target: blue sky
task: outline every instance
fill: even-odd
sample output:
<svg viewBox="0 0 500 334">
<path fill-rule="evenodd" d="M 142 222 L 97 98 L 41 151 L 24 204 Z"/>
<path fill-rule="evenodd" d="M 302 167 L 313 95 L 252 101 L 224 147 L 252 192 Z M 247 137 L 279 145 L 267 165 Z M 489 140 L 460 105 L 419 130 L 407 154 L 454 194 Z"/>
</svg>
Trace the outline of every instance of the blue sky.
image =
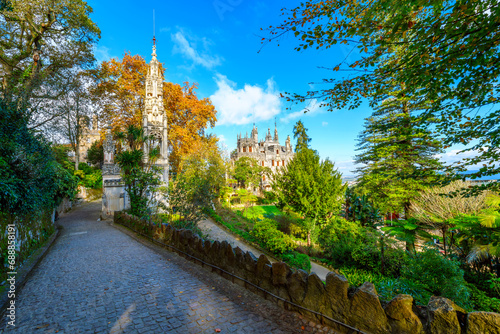
<svg viewBox="0 0 500 334">
<path fill-rule="evenodd" d="M 318 82 L 323 78 L 331 78 L 333 73 L 317 67 L 321 66 L 332 67 L 347 57 L 352 57 L 351 48 L 343 45 L 329 50 L 297 52 L 292 49 L 297 41 L 290 35 L 277 43 L 270 44 L 261 49 L 261 40 L 264 33 L 260 29 L 275 25 L 282 21 L 280 14 L 283 7 L 292 8 L 301 2 L 293 0 L 281 1 L 228 0 L 191 1 L 185 2 L 144 0 L 139 2 L 127 0 L 118 1 L 114 0 L 103 1 L 89 0 L 89 5 L 95 10 L 91 17 L 101 29 L 102 37 L 96 49 L 96 57 L 100 61 L 115 57 L 122 57 L 128 50 L 132 55 L 139 54 L 149 62 L 151 53 L 153 30 L 153 10 L 155 10 L 155 25 L 158 59 L 166 65 L 165 80 L 181 84 L 186 81 L 199 83 L 198 97 L 210 97 L 218 112 L 218 124 L 210 131 L 219 136 L 229 151 L 235 148 L 237 133 L 250 133 L 254 122 L 259 128 L 259 138 L 263 138 L 269 127 L 273 130 L 276 118 L 281 143 L 291 134 L 294 125 L 300 118 L 308 129 L 312 148 L 317 150 L 323 158 L 329 157 L 344 175 L 351 175 L 353 168 L 352 159 L 355 154 L 356 139 L 362 129 L 363 119 L 371 114 L 370 108 L 365 105 L 353 111 L 341 110 L 330 112 L 320 109 L 317 104 L 293 105 L 278 97 L 281 92 L 304 92 L 311 88 L 310 83 Z M 450 151 L 442 157 L 446 160 L 454 160 L 454 152 Z M 308 108 L 311 112 L 304 114 L 303 109 Z M 322 87 L 314 83 L 315 88 Z"/>
</svg>

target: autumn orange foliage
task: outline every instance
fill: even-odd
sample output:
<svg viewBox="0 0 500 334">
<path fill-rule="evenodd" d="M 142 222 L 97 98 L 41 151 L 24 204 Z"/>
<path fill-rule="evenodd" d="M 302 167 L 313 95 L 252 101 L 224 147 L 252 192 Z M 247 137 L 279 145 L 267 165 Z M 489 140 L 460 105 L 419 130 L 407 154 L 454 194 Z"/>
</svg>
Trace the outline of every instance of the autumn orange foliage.
<svg viewBox="0 0 500 334">
<path fill-rule="evenodd" d="M 95 73 L 97 83 L 94 93 L 101 105 L 102 111 L 101 116 L 102 124 L 111 123 L 114 131 L 123 131 L 129 125 L 141 126 L 142 115 L 144 108 L 144 98 L 145 82 L 148 66 L 145 59 L 138 55 L 132 56 L 126 52 L 123 59 L 113 59 L 103 62 Z M 216 111 L 209 98 L 199 99 L 196 94 L 197 84 L 185 82 L 183 86 L 168 82 L 163 85 L 163 96 L 168 122 L 168 139 L 170 150 L 169 159 L 172 173 L 177 173 L 182 158 L 195 152 L 208 144 L 217 146 L 217 137 L 205 137 L 205 130 L 208 126 L 213 127 L 216 122 Z M 160 69 L 164 73 L 164 66 L 160 64 Z"/>
</svg>

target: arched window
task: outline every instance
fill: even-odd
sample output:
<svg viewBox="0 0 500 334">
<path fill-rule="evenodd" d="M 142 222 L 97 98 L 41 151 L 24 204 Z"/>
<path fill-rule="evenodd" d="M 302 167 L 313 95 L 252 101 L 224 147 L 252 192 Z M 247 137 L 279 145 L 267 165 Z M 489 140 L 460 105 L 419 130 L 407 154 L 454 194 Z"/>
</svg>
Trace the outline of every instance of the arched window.
<svg viewBox="0 0 500 334">
<path fill-rule="evenodd" d="M 272 166 L 275 166 L 275 162 L 276 161 L 272 160 Z"/>
<path fill-rule="evenodd" d="M 249 147 L 249 151 L 251 154 L 252 150 L 252 147 Z"/>
<path fill-rule="evenodd" d="M 262 166 L 264 166 L 264 161 L 260 162 L 262 163 Z"/>
</svg>

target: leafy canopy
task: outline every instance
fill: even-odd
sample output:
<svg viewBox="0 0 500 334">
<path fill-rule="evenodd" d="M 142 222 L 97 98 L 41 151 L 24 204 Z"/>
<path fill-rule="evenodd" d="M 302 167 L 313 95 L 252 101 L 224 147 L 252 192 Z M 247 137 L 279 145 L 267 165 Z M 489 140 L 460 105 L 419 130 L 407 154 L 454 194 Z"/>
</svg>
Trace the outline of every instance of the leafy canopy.
<svg viewBox="0 0 500 334">
<path fill-rule="evenodd" d="M 342 184 L 341 175 L 335 168 L 334 164 L 328 159 L 324 160 L 320 160 L 318 153 L 310 149 L 304 149 L 295 154 L 294 158 L 278 173 L 274 174 L 274 180 L 272 186 L 276 192 L 280 203 L 288 205 L 295 211 L 304 216 L 313 220 L 322 220 L 338 212 L 340 208 L 341 202 L 345 188 Z"/>
<path fill-rule="evenodd" d="M 462 160 L 455 168 L 460 169 L 479 163 L 485 164 L 475 176 L 492 175 L 500 172 L 500 166 L 494 163 L 500 159 L 499 145 L 500 131 L 498 100 L 500 91 L 498 80 L 500 72 L 499 31 L 500 3 L 495 0 L 474 1 L 458 0 L 413 1 L 402 6 L 399 0 L 378 0 L 367 2 L 336 0 L 323 1 L 309 0 L 290 10 L 283 9 L 284 22 L 269 29 L 269 37 L 263 38 L 263 43 L 271 42 L 290 32 L 299 40 L 296 51 L 310 48 L 329 49 L 338 44 L 344 44 L 352 48 L 351 55 L 330 69 L 347 75 L 324 79 L 322 83 L 331 85 L 324 89 L 310 91 L 304 94 L 287 94 L 287 98 L 298 103 L 310 99 L 316 99 L 331 110 L 338 108 L 356 108 L 368 97 L 371 106 L 375 106 L 390 97 L 391 93 L 398 89 L 400 97 L 422 98 L 430 103 L 422 113 L 422 121 L 429 123 L 438 120 L 437 130 L 443 135 L 446 145 L 461 143 L 470 145 L 466 150 L 477 151 L 476 157 Z M 494 183 L 489 186 L 499 186 Z"/>
<path fill-rule="evenodd" d="M 205 136 L 205 128 L 214 126 L 216 121 L 216 111 L 209 98 L 199 99 L 196 93 L 197 85 L 186 82 L 183 86 L 168 82 L 163 85 L 163 99 L 168 121 L 168 142 L 170 150 L 169 159 L 171 174 L 180 173 L 180 165 L 183 158 L 199 150 L 208 143 L 216 148 L 217 138 L 213 136 Z M 101 64 L 98 70 L 93 72 L 98 84 L 93 91 L 103 109 L 102 119 L 106 122 L 111 122 L 115 131 L 126 128 L 130 125 L 141 126 L 143 112 L 145 108 L 144 101 L 144 92 L 145 82 L 148 66 L 143 58 L 138 55 L 132 56 L 127 52 L 122 59 L 112 59 Z M 161 72 L 165 68 L 160 65 Z"/>
<path fill-rule="evenodd" d="M 57 93 L 45 90 L 41 92 L 36 90 L 43 82 L 54 80 L 62 82 L 67 70 L 76 67 L 83 68 L 94 63 L 93 47 L 100 37 L 100 30 L 90 18 L 93 9 L 85 2 L 81 0 L 60 0 L 54 1 L 32 0 L 28 1 L 20 0 L 11 0 L 3 2 L 0 8 L 0 19 L 3 23 L 0 27 L 0 69 L 3 90 L 7 93 L 5 97 L 12 101 L 18 101 L 18 107 L 27 106 L 34 93 L 46 97 L 57 98 Z"/>
<path fill-rule="evenodd" d="M 359 176 L 357 188 L 368 194 L 382 212 L 401 212 L 403 209 L 408 220 L 410 201 L 416 197 L 427 186 L 438 181 L 437 172 L 443 168 L 436 155 L 442 152 L 440 141 L 428 130 L 419 126 L 420 122 L 419 117 L 415 115 L 425 105 L 425 101 L 416 101 L 408 97 L 403 98 L 395 95 L 382 102 L 365 122 L 365 128 L 360 135 L 357 150 L 361 151 L 355 158 L 355 162 L 361 166 L 355 170 Z"/>
</svg>

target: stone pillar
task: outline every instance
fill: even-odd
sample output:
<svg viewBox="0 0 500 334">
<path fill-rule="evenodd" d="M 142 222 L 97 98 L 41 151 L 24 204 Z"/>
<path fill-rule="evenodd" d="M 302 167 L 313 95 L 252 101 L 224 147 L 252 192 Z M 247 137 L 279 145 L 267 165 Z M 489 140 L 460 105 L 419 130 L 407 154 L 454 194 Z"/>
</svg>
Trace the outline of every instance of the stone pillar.
<svg viewBox="0 0 500 334">
<path fill-rule="evenodd" d="M 129 203 L 126 199 L 126 194 L 124 185 L 120 175 L 121 171 L 120 167 L 114 161 L 116 147 L 111 132 L 111 126 L 108 124 L 106 136 L 103 146 L 104 156 L 104 163 L 102 169 L 103 186 L 102 207 L 102 212 L 104 216 L 108 216 L 113 215 L 115 211 L 121 211 L 129 207 Z"/>
</svg>

